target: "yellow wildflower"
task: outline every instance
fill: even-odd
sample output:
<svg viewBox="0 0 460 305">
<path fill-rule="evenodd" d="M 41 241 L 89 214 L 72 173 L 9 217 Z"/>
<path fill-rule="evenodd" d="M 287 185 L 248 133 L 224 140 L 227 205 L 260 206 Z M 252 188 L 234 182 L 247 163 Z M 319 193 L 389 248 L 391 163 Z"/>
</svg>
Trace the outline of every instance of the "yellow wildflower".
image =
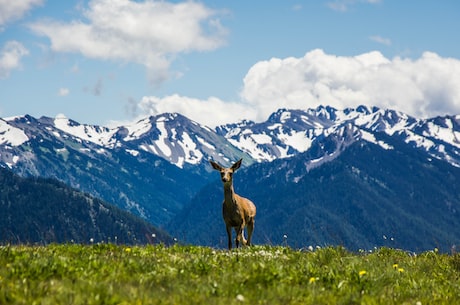
<svg viewBox="0 0 460 305">
<path fill-rule="evenodd" d="M 318 279 L 314 277 L 310 277 L 309 282 L 311 284 L 313 283 Z"/>
<path fill-rule="evenodd" d="M 128 247 L 124 249 L 125 252 L 130 253 L 132 249 L 129 247 Z"/>
<path fill-rule="evenodd" d="M 360 277 L 361 277 L 367 274 L 367 271 L 365 270 L 360 270 L 362 271 L 358 271 L 360 272 L 358 273 Z"/>
<path fill-rule="evenodd" d="M 405 271 L 404 268 L 400 268 L 398 264 L 394 263 L 396 264 L 393 264 L 393 268 L 397 271 L 401 273 Z"/>
</svg>

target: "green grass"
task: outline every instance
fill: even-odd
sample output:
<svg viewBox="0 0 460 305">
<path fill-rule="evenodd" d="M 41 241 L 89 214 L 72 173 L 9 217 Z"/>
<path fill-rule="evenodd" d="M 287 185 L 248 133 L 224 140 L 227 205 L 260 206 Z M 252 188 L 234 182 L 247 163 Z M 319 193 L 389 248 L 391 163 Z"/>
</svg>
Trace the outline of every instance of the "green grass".
<svg viewBox="0 0 460 305">
<path fill-rule="evenodd" d="M 460 254 L 450 255 L 432 251 L 414 255 L 398 250 L 382 248 L 369 253 L 352 253 L 340 247 L 330 247 L 308 251 L 301 251 L 283 247 L 258 246 L 231 251 L 191 246 L 147 246 L 131 247 L 108 244 L 86 246 L 70 244 L 42 246 L 0 246 L 0 304 L 460 304 Z"/>
</svg>

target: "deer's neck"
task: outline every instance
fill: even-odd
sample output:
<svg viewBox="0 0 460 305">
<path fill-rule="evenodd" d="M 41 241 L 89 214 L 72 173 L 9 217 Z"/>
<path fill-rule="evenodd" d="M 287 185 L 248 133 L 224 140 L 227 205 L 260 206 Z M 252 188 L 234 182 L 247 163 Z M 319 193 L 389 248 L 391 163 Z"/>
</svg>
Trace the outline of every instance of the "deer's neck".
<svg viewBox="0 0 460 305">
<path fill-rule="evenodd" d="M 230 204 L 234 202 L 234 198 L 235 192 L 234 194 L 233 184 L 228 184 L 230 185 L 224 185 L 224 200 L 226 204 Z"/>
</svg>

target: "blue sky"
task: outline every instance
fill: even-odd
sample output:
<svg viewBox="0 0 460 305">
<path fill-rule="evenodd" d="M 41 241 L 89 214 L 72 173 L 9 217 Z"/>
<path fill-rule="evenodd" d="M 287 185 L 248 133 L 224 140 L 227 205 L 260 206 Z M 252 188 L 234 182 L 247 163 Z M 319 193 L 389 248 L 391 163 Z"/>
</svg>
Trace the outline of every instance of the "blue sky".
<svg viewBox="0 0 460 305">
<path fill-rule="evenodd" d="M 344 108 L 363 104 L 395 109 L 417 117 L 428 117 L 447 114 L 460 114 L 460 45 L 457 34 L 460 27 L 460 2 L 456 0 L 421 0 L 415 1 L 385 0 L 235 1 L 168 1 L 92 0 L 88 1 L 28 0 L 14 1 L 0 0 L 0 118 L 28 114 L 36 117 L 63 114 L 81 123 L 104 125 L 117 125 L 164 112 L 179 112 L 201 123 L 211 126 L 247 119 L 262 121 L 272 112 L 282 107 L 307 109 L 321 104 Z"/>
</svg>

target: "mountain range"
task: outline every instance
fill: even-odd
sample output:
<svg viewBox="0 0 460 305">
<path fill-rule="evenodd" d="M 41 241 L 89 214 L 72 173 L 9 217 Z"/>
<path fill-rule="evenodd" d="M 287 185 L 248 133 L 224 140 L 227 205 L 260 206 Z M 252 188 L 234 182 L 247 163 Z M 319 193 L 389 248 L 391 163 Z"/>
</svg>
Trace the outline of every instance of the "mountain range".
<svg viewBox="0 0 460 305">
<path fill-rule="evenodd" d="M 351 250 L 367 250 L 382 246 L 394 247 L 418 252 L 437 248 L 447 252 L 460 243 L 460 193 L 460 169 L 440 160 L 434 159 L 428 160 L 426 154 L 406 147 L 404 143 L 387 137 L 378 139 L 392 145 L 394 149 L 388 150 L 364 140 L 356 140 L 331 161 L 313 168 L 309 167 L 311 155 L 307 152 L 288 159 L 277 159 L 268 164 L 259 163 L 235 173 L 234 186 L 237 193 L 252 200 L 257 205 L 257 212 L 254 239 L 254 244 L 286 244 L 296 248 L 301 248 L 332 245 L 342 245 Z M 219 180 L 204 187 L 172 222 L 169 232 L 190 243 L 224 248 L 226 244 L 225 227 L 221 219 L 222 185 Z"/>
<path fill-rule="evenodd" d="M 211 171 L 208 160 L 212 159 L 224 165 L 243 157 L 242 181 L 241 190 L 260 201 L 258 220 L 265 236 L 258 235 L 259 241 L 278 243 L 282 240 L 298 247 L 310 243 L 342 243 L 350 247 L 381 245 L 379 235 L 389 237 L 391 230 L 385 225 L 401 223 L 387 213 L 398 212 L 398 217 L 409 216 L 413 230 L 402 227 L 397 229 L 413 233 L 429 220 L 417 214 L 425 209 L 404 209 L 406 203 L 412 206 L 418 202 L 430 212 L 432 207 L 436 213 L 426 213 L 438 219 L 431 225 L 441 241 L 409 246 L 420 249 L 441 244 L 445 247 L 458 243 L 459 231 L 444 224 L 440 219 L 453 217 L 450 222 L 458 221 L 460 199 L 456 188 L 460 163 L 460 115 L 418 119 L 397 111 L 364 106 L 340 110 L 330 107 L 321 106 L 315 109 L 299 110 L 280 109 L 263 122 L 243 121 L 211 129 L 174 112 L 149 117 L 132 124 L 111 128 L 78 123 L 61 115 L 54 118 L 23 116 L 0 119 L 0 163 L 19 175 L 55 178 L 73 187 L 103 199 L 140 216 L 157 226 L 163 227 L 188 242 L 217 245 L 222 228 L 219 203 L 222 196 L 216 174 Z M 365 220 L 384 214 L 386 219 L 394 219 L 383 223 L 375 222 L 383 229 L 358 231 L 357 224 L 340 214 L 347 208 L 360 210 Z M 199 212 L 216 218 L 221 227 L 209 230 L 209 218 L 200 220 Z M 309 223 L 316 228 L 315 234 L 306 229 L 305 219 L 318 219 L 317 224 Z M 285 215 L 293 215 L 289 204 L 296 201 L 296 222 Z M 269 228 L 275 224 L 284 230 L 275 236 Z M 422 198 L 432 198 L 426 203 L 418 196 L 407 194 L 424 194 L 429 189 L 433 191 Z M 285 210 L 279 220 L 269 211 Z M 404 248 L 409 238 L 403 237 L 398 245 Z M 358 241 L 357 237 L 367 234 L 374 236 Z M 414 181 L 406 188 L 397 188 L 408 181 Z M 413 177 L 426 177 L 416 184 Z M 438 233 L 449 229 L 449 237 Z M 336 228 L 338 232 L 319 228 Z M 208 235 L 192 234 L 194 230 Z M 359 207 L 351 207 L 356 202 L 361 202 Z M 439 206 L 450 208 L 444 210 L 435 209 Z M 287 241 L 279 238 L 285 235 L 289 236 Z M 301 231 L 299 221 L 304 223 Z M 305 236 L 318 236 L 309 239 Z"/>
</svg>

